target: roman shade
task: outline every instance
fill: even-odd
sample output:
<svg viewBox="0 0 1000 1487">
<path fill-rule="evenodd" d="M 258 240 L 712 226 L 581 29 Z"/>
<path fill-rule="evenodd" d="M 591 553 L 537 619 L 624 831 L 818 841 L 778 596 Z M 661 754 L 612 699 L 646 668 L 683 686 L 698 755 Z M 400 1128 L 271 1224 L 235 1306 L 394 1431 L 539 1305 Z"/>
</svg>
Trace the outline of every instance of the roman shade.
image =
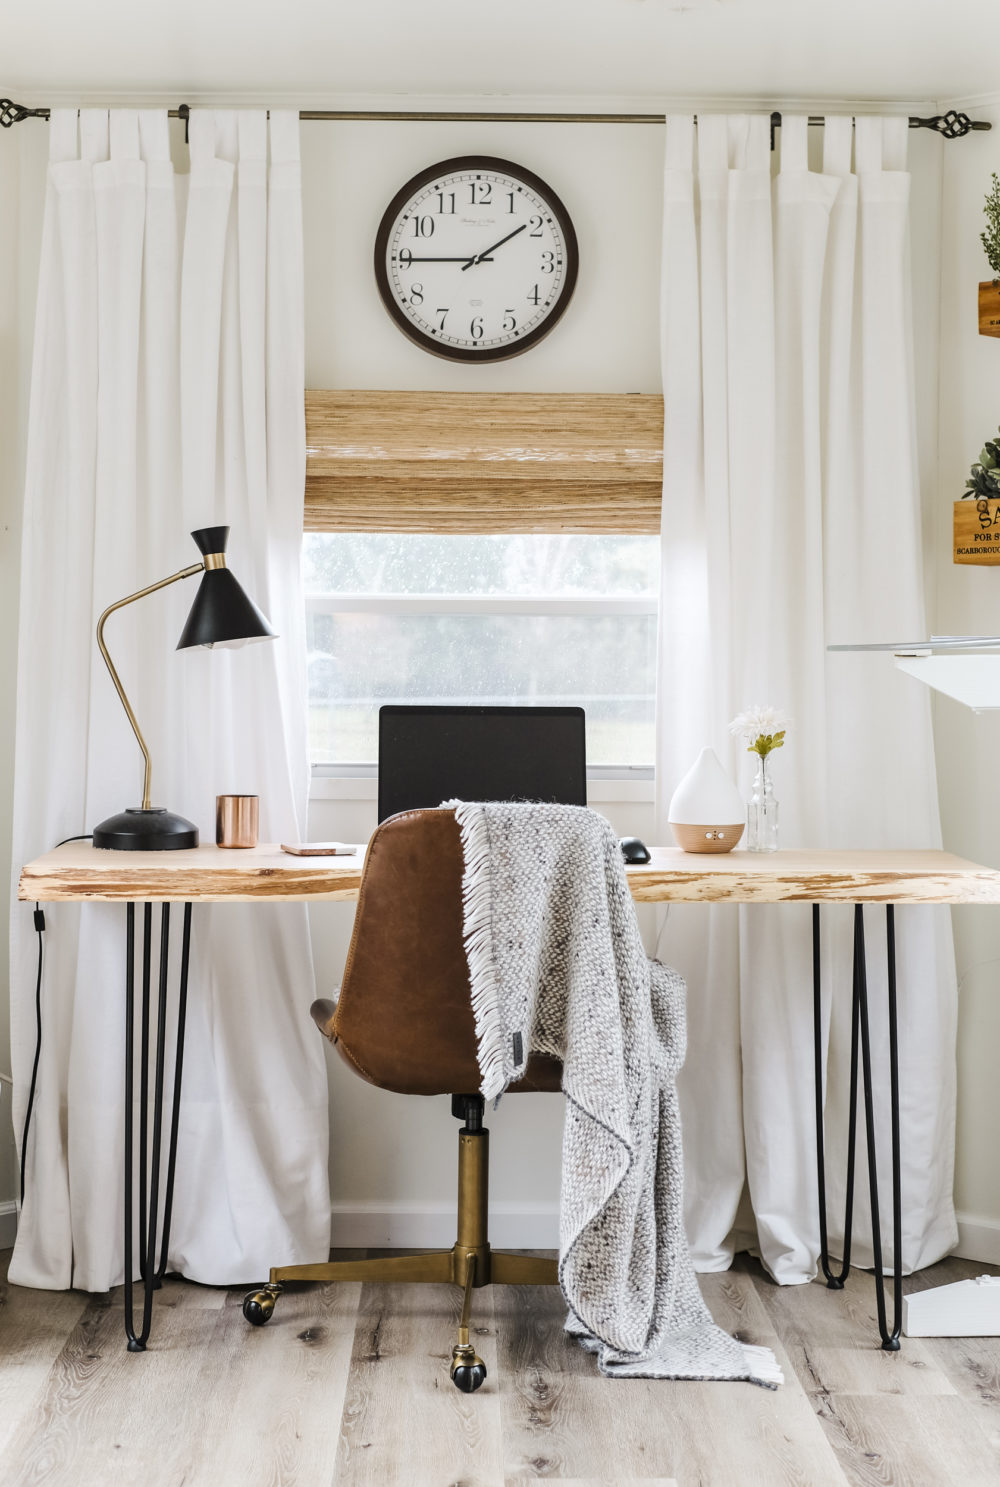
<svg viewBox="0 0 1000 1487">
<path fill-rule="evenodd" d="M 305 530 L 467 533 L 536 532 L 580 533 L 659 533 L 662 490 L 663 397 L 637 394 L 537 394 L 311 390 L 306 393 L 307 468 L 305 504 Z"/>
</svg>

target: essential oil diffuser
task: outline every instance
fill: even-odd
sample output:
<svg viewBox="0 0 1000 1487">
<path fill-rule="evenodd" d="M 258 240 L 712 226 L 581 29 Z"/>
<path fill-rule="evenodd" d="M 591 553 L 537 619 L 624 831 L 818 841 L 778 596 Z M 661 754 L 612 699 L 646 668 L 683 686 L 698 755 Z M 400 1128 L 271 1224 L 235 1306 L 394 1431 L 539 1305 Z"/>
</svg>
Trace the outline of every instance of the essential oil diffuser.
<svg viewBox="0 0 1000 1487">
<path fill-rule="evenodd" d="M 694 764 L 678 785 L 670 803 L 668 819 L 676 842 L 682 850 L 693 853 L 730 851 L 739 841 L 745 829 L 745 806 L 741 795 L 711 748 L 704 748 Z"/>
</svg>

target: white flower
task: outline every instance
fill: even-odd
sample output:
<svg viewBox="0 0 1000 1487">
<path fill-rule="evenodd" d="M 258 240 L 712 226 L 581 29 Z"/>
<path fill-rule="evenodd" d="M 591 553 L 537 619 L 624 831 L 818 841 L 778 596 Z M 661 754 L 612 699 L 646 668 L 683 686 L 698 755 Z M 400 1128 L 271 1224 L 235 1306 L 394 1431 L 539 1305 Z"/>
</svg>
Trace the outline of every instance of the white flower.
<svg viewBox="0 0 1000 1487">
<path fill-rule="evenodd" d="M 739 713 L 729 724 L 729 730 L 735 737 L 741 737 L 750 745 L 759 738 L 782 733 L 791 725 L 791 719 L 781 710 L 771 705 L 755 704 Z"/>
</svg>

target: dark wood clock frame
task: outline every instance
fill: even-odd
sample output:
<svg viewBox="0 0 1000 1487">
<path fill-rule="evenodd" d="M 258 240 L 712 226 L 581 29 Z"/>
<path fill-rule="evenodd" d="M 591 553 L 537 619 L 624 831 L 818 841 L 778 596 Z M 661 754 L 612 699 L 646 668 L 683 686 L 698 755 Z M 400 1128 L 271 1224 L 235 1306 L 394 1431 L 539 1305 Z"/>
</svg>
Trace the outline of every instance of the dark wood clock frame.
<svg viewBox="0 0 1000 1487">
<path fill-rule="evenodd" d="M 400 330 L 422 349 L 448 360 L 476 363 L 496 362 L 523 354 L 547 336 L 561 319 L 572 297 L 578 276 L 579 256 L 577 237 L 567 209 L 551 187 L 533 172 L 511 161 L 494 156 L 468 155 L 441 161 L 415 175 L 400 188 L 384 212 L 376 236 L 374 250 L 375 280 L 383 305 Z M 558 301 L 544 322 L 515 344 L 479 351 L 463 347 L 450 347 L 419 331 L 402 311 L 391 288 L 386 263 L 386 254 L 390 234 L 401 209 L 413 195 L 440 176 L 478 169 L 508 173 L 535 191 L 544 199 L 557 221 L 564 240 L 566 257 L 562 291 Z"/>
</svg>

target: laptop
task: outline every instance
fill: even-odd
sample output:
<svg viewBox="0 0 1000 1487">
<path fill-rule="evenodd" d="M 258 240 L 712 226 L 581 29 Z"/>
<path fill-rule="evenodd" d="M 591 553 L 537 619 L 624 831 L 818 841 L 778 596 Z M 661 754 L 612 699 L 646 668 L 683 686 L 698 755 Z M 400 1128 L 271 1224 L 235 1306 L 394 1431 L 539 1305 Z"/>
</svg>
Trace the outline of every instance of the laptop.
<svg viewBox="0 0 1000 1487">
<path fill-rule="evenodd" d="M 450 797 L 466 800 L 529 800 L 586 806 L 585 711 L 579 706 L 454 706 L 384 705 L 379 711 L 378 820 L 408 809 L 438 806 Z"/>
</svg>

